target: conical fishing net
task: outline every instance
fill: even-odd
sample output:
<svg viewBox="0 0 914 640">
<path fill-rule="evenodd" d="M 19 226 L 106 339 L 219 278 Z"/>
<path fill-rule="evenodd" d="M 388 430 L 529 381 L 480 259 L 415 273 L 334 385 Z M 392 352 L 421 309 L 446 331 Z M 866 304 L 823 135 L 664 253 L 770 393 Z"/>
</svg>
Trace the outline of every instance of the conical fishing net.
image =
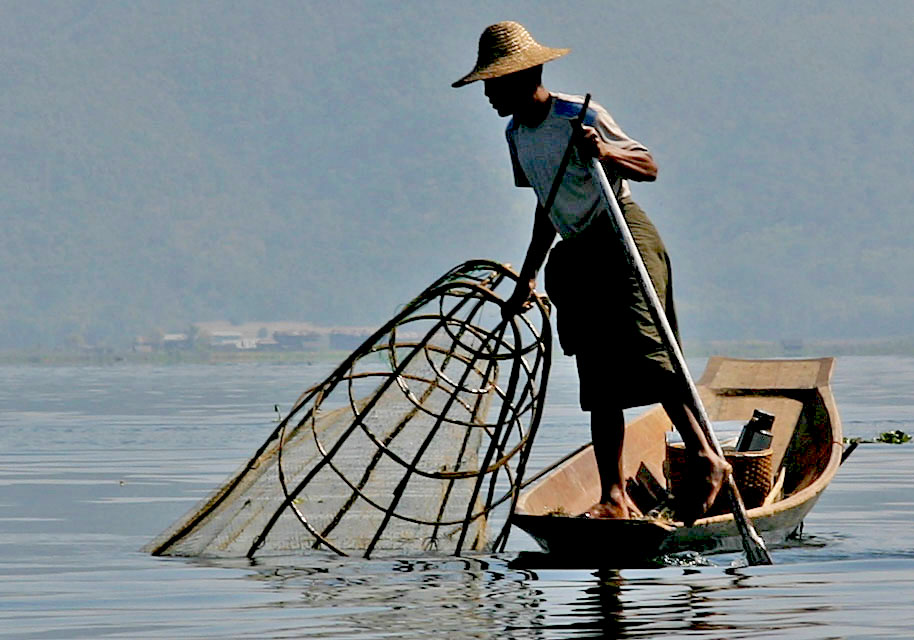
<svg viewBox="0 0 914 640">
<path fill-rule="evenodd" d="M 438 551 L 453 553 L 486 547 L 487 523 L 498 508 L 507 512 L 514 506 L 541 413 L 550 361 L 551 337 L 547 304 L 538 300 L 533 309 L 506 322 L 501 319 L 500 292 L 512 293 L 516 276 L 507 266 L 485 260 L 462 264 L 437 280 L 359 347 L 324 381 L 305 391 L 252 458 L 211 495 L 146 547 L 153 554 L 192 556 L 249 556 L 320 549 L 367 556 L 380 551 Z M 488 548 L 504 549 L 509 529 L 507 518 Z"/>
</svg>

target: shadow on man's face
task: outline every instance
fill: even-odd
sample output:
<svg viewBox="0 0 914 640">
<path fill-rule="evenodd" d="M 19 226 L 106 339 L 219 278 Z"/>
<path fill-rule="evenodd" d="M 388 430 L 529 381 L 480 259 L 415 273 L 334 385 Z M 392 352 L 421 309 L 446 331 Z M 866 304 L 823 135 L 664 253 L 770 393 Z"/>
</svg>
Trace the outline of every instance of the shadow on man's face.
<svg viewBox="0 0 914 640">
<path fill-rule="evenodd" d="M 499 116 L 504 117 L 515 114 L 521 109 L 532 102 L 536 91 L 539 85 L 539 79 L 527 70 L 514 73 L 505 76 L 484 80 L 485 94 L 493 108 L 498 112 Z"/>
</svg>

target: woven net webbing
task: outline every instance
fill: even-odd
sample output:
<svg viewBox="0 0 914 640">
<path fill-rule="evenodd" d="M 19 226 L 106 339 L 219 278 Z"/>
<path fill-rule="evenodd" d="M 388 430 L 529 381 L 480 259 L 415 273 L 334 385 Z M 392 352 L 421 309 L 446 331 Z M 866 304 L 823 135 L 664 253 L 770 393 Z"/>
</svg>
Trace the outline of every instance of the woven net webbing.
<svg viewBox="0 0 914 640">
<path fill-rule="evenodd" d="M 305 391 L 251 459 L 209 496 L 145 548 L 155 555 L 228 556 L 299 552 L 315 549 L 368 556 L 379 551 L 436 551 L 458 554 L 463 550 L 504 549 L 509 529 L 507 520 L 491 542 L 486 526 L 496 509 L 513 509 L 541 413 L 550 362 L 551 336 L 547 304 L 538 300 L 530 311 L 503 322 L 500 301 L 512 292 L 517 277 L 508 267 L 489 261 L 470 261 L 440 277 L 352 353 L 325 380 Z"/>
</svg>

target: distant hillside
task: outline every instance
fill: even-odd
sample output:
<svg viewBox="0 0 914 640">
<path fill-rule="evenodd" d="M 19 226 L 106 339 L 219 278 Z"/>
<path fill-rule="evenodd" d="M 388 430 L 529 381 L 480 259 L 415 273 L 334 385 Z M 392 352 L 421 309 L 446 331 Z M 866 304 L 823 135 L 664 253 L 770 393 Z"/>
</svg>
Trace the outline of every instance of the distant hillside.
<svg viewBox="0 0 914 640">
<path fill-rule="evenodd" d="M 864 337 L 910 334 L 914 307 L 913 215 L 914 173 L 907 161 L 914 131 L 911 22 L 914 4 L 886 3 L 884 12 L 856 2 L 675 5 L 649 2 L 623 7 L 585 1 L 573 11 L 525 3 L 403 3 L 393 12 L 386 3 L 73 2 L 0 2 L 0 274 L 0 348 L 77 343 L 121 345 L 154 328 L 180 330 L 201 319 L 306 321 L 322 324 L 369 325 L 381 323 L 440 273 L 465 259 L 484 257 L 520 264 L 529 231 L 532 195 L 512 187 L 502 128 L 476 85 L 457 91 L 448 85 L 473 65 L 478 32 L 496 19 L 518 18 L 545 44 L 573 47 L 573 54 L 547 67 L 546 84 L 560 91 L 593 92 L 631 134 L 651 147 L 662 169 L 657 184 L 635 186 L 635 195 L 657 223 L 673 255 L 680 315 L 686 336 L 704 339 Z"/>
</svg>

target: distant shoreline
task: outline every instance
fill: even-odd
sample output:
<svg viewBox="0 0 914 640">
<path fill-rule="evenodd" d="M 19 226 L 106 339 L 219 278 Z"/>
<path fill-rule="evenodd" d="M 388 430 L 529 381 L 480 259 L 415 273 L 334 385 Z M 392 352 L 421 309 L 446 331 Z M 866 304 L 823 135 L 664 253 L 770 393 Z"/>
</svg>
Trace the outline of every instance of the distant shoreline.
<svg viewBox="0 0 914 640">
<path fill-rule="evenodd" d="M 804 357 L 885 355 L 906 356 L 914 356 L 914 335 L 900 337 L 860 339 L 801 340 L 766 341 L 758 340 L 706 341 L 686 342 L 684 350 L 686 356 L 701 356 L 722 355 L 734 357 Z"/>
<path fill-rule="evenodd" d="M 300 364 L 340 362 L 348 356 L 350 352 L 337 350 L 313 351 L 258 352 L 252 351 L 227 352 L 223 351 L 189 351 L 146 353 L 138 353 L 130 351 L 119 352 L 115 351 L 102 353 L 92 352 L 62 351 L 0 351 L 0 364 L 10 365 L 15 364 L 47 366 L 102 365 L 133 364 L 165 365 L 184 364 L 222 364 L 245 363 L 286 364 Z"/>
<path fill-rule="evenodd" d="M 128 350 L 51 350 L 31 349 L 0 351 L 0 364 L 51 366 L 136 364 L 164 365 L 179 364 L 220 364 L 243 363 L 286 364 L 330 363 L 342 362 L 352 351 L 340 350 L 286 351 L 256 351 L 190 350 L 141 353 Z M 787 341 L 701 341 L 687 342 L 684 349 L 686 357 L 704 357 L 714 355 L 738 357 L 809 357 L 863 355 L 879 355 L 914 356 L 914 336 L 907 337 L 855 340 Z"/>
</svg>

